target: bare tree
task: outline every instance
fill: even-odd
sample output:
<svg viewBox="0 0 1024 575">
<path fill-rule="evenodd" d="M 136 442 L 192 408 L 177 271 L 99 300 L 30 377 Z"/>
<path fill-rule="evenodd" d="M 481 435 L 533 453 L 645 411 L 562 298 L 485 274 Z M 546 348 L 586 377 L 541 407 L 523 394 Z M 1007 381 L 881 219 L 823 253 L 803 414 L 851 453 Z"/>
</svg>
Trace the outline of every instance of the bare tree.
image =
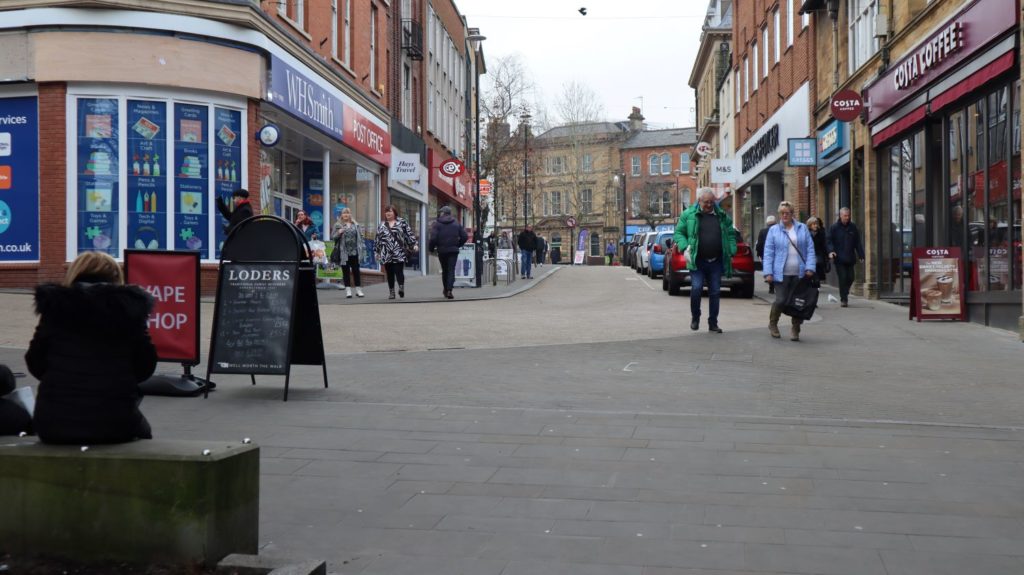
<svg viewBox="0 0 1024 575">
<path fill-rule="evenodd" d="M 664 196 L 671 187 L 671 183 L 659 182 L 646 182 L 643 186 L 641 192 L 641 199 L 640 212 L 634 215 L 636 218 L 643 219 L 647 223 L 651 230 L 656 230 L 658 225 L 671 218 L 671 214 L 667 213 L 663 200 Z"/>
</svg>

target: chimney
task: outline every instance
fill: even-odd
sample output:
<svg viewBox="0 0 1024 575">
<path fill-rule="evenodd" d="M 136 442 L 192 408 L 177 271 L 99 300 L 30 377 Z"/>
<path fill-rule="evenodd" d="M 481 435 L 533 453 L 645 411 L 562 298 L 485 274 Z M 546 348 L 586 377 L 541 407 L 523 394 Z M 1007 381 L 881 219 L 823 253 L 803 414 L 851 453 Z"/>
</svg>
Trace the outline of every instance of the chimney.
<svg viewBox="0 0 1024 575">
<path fill-rule="evenodd" d="M 632 107 L 632 113 L 628 117 L 631 132 L 638 132 L 643 130 L 643 123 L 644 117 L 641 112 L 639 107 Z"/>
</svg>

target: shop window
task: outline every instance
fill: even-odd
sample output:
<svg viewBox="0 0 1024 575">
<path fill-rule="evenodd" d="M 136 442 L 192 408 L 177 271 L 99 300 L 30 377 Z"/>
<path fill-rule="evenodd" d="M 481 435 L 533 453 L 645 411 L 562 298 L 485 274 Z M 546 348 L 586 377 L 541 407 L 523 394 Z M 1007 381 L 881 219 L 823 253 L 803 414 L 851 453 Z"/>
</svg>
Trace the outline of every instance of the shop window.
<svg viewBox="0 0 1024 575">
<path fill-rule="evenodd" d="M 600 257 L 604 255 L 602 250 L 602 246 L 600 238 L 600 235 L 596 233 L 592 233 L 589 240 L 590 256 Z"/>
<path fill-rule="evenodd" d="M 359 264 L 365 268 L 376 268 L 377 264 L 373 257 L 372 250 L 377 227 L 380 221 L 379 182 L 378 174 L 348 161 L 343 160 L 330 164 L 330 203 L 333 219 L 340 218 L 341 209 L 348 206 L 352 212 L 353 219 L 362 225 L 366 233 L 367 257 Z M 410 210 L 403 210 L 401 217 L 408 219 Z"/>
<path fill-rule="evenodd" d="M 204 104 L 178 103 L 172 100 L 80 97 L 75 100 L 76 134 L 71 158 L 77 175 L 70 191 L 78 210 L 70 217 L 77 231 L 72 242 L 76 251 L 101 251 L 118 258 L 125 248 L 201 251 L 203 259 L 217 259 L 223 241 L 225 220 L 216 214 L 215 199 L 225 199 L 229 204 L 232 190 L 246 185 L 241 150 L 245 124 L 243 111 Z M 117 132 L 122 119 L 127 127 L 125 135 Z M 173 155 L 173 166 L 167 159 Z"/>
</svg>

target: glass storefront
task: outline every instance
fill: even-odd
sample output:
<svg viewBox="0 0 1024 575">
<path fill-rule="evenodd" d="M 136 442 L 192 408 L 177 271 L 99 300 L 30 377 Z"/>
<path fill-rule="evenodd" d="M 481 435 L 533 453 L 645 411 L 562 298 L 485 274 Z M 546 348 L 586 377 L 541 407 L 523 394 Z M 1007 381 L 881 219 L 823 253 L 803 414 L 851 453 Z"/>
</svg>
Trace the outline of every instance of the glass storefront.
<svg viewBox="0 0 1024 575">
<path fill-rule="evenodd" d="M 360 268 L 375 269 L 379 266 L 374 258 L 373 249 L 377 226 L 380 222 L 379 175 L 348 160 L 340 159 L 332 162 L 330 168 L 330 208 L 333 215 L 331 221 L 339 219 L 343 208 L 347 207 L 351 210 L 353 219 L 364 228 L 366 245 L 365 256 L 360 263 Z"/>
<path fill-rule="evenodd" d="M 880 184 L 879 207 L 881 225 L 878 239 L 880 262 L 880 293 L 884 296 L 906 296 L 910 288 L 911 252 L 913 247 L 938 246 L 962 246 L 967 289 L 975 293 L 974 302 L 1001 301 L 982 297 L 1021 289 L 1021 221 L 1019 80 L 991 90 L 980 98 L 952 108 L 915 131 L 879 149 Z"/>
<path fill-rule="evenodd" d="M 396 193 L 392 189 L 390 202 L 396 209 L 399 216 L 406 219 L 412 230 L 418 235 L 421 228 L 420 202 Z M 419 260 L 406 261 L 406 268 L 416 270 L 420 269 Z M 426 238 L 418 238 L 421 250 L 425 249 L 425 245 Z"/>
</svg>

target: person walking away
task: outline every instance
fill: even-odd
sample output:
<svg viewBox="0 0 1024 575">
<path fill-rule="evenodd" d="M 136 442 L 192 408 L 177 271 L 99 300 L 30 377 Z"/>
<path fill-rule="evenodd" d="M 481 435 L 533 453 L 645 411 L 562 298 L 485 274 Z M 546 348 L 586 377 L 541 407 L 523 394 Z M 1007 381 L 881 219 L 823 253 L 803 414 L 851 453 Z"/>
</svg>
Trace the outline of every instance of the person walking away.
<svg viewBox="0 0 1024 575">
<path fill-rule="evenodd" d="M 72 262 L 61 284 L 42 284 L 35 289 L 35 307 L 40 319 L 25 356 L 28 371 L 40 381 L 33 417 L 33 428 L 43 443 L 83 445 L 119 443 L 152 438 L 151 427 L 139 409 L 142 396 L 137 385 L 152 376 L 157 363 L 157 355 L 146 328 L 153 303 L 151 295 L 138 286 L 125 286 L 122 270 L 113 258 L 101 252 L 84 252 Z"/>
<path fill-rule="evenodd" d="M 816 257 L 813 240 L 807 226 L 795 220 L 794 207 L 789 201 L 783 201 L 778 206 L 779 224 L 772 227 L 766 239 L 763 273 L 765 281 L 775 283 L 775 299 L 770 309 L 769 332 L 773 338 L 780 338 L 781 334 L 778 328 L 778 322 L 789 294 L 797 285 L 802 277 L 814 277 L 816 268 Z M 799 341 L 802 322 L 799 318 L 793 317 L 791 323 L 791 341 Z"/>
<path fill-rule="evenodd" d="M 838 275 L 841 307 L 848 307 L 848 296 L 855 277 L 855 263 L 864 260 L 864 251 L 858 228 L 851 220 L 851 210 L 847 207 L 842 207 L 839 212 L 839 218 L 829 229 L 827 237 L 827 248 Z"/>
<path fill-rule="evenodd" d="M 776 223 L 776 218 L 774 215 L 770 215 L 766 218 L 764 227 L 760 231 L 755 246 L 755 250 L 758 258 L 763 264 L 764 258 L 764 244 L 770 227 Z M 774 294 L 774 284 L 769 282 L 769 294 Z"/>
<path fill-rule="evenodd" d="M 532 279 L 532 257 L 536 251 L 537 237 L 533 231 L 531 225 L 526 225 L 517 238 L 517 244 L 520 250 L 521 260 L 521 279 Z"/>
<path fill-rule="evenodd" d="M 613 265 L 616 252 L 616 248 L 613 242 L 609 240 L 606 245 L 605 252 L 607 259 L 608 257 L 607 265 Z"/>
<path fill-rule="evenodd" d="M 461 247 L 468 241 L 468 234 L 461 224 L 457 222 L 452 215 L 451 206 L 443 206 L 440 210 L 439 218 L 432 224 L 428 247 L 429 251 L 436 252 L 440 261 L 442 272 L 443 296 L 448 299 L 454 299 L 453 292 L 455 273 L 455 268 Z"/>
<path fill-rule="evenodd" d="M 546 255 L 547 251 L 547 243 L 543 236 L 537 236 L 536 261 L 538 267 L 542 267 L 545 260 Z"/>
<path fill-rule="evenodd" d="M 823 256 L 828 253 L 826 233 L 822 220 L 816 216 L 812 216 L 807 220 L 806 224 L 811 235 L 813 242 L 816 258 L 816 265 L 815 270 L 817 278 L 821 282 L 825 282 L 827 274 L 830 268 L 829 259 Z"/>
<path fill-rule="evenodd" d="M 294 224 L 303 234 L 307 241 L 313 241 L 319 239 L 320 231 L 318 227 L 308 216 L 304 210 L 299 210 L 296 214 Z"/>
<path fill-rule="evenodd" d="M 353 218 L 350 208 L 344 207 L 341 212 L 339 221 L 335 222 L 332 232 L 332 238 L 335 243 L 334 253 L 338 253 L 338 259 L 342 268 L 344 284 L 347 298 L 351 298 L 355 287 L 355 295 L 360 298 L 365 297 L 361 285 L 360 263 L 365 249 L 363 238 L 363 228 Z"/>
<path fill-rule="evenodd" d="M 233 206 L 229 208 L 223 199 L 218 196 L 216 200 L 216 205 L 220 213 L 228 222 L 224 229 L 226 235 L 228 235 L 244 220 L 253 216 L 253 211 L 250 204 L 248 191 L 242 188 L 237 188 L 232 193 L 232 198 Z"/>
<path fill-rule="evenodd" d="M 404 265 L 409 252 L 418 253 L 418 244 L 415 236 L 406 220 L 399 217 L 395 206 L 389 205 L 384 209 L 382 222 L 378 227 L 374 251 L 378 260 L 385 269 L 389 290 L 389 300 L 395 299 L 395 285 L 397 281 L 399 297 L 404 298 Z"/>
<path fill-rule="evenodd" d="M 698 192 L 698 201 L 681 214 L 675 228 L 674 241 L 676 249 L 684 253 L 689 250 L 686 263 L 691 277 L 691 321 L 690 330 L 697 330 L 700 324 L 702 291 L 704 286 L 708 286 L 709 299 L 708 328 L 713 333 L 723 333 L 718 322 L 721 279 L 732 275 L 732 258 L 736 251 L 736 239 L 731 218 L 716 204 L 714 192 L 709 188 L 700 188 Z"/>
</svg>

